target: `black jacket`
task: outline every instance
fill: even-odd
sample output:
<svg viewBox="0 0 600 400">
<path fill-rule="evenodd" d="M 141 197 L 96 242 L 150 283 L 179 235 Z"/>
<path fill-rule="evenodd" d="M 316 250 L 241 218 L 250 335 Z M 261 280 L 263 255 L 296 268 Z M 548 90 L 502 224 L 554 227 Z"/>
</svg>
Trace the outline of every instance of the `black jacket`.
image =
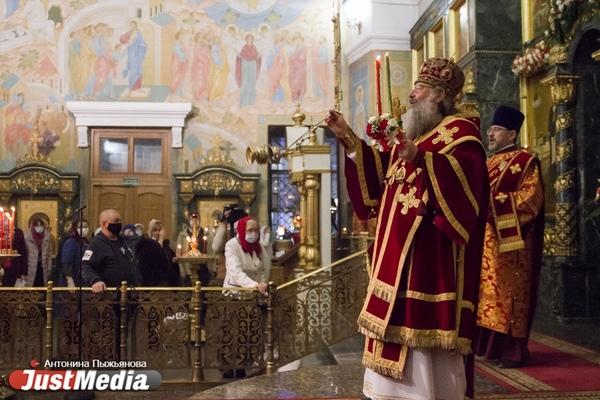
<svg viewBox="0 0 600 400">
<path fill-rule="evenodd" d="M 169 261 L 165 253 L 158 242 L 144 236 L 137 244 L 135 250 L 137 258 L 139 262 L 139 268 L 141 280 L 141 284 L 144 286 L 158 286 L 165 285 L 168 279 L 167 275 L 168 273 Z"/>
<path fill-rule="evenodd" d="M 109 240 L 102 232 L 92 238 L 87 249 L 84 254 L 82 260 L 82 270 L 83 282 L 90 286 L 99 281 L 103 281 L 108 287 L 119 287 L 122 281 L 127 281 L 129 286 L 137 286 L 140 284 L 139 273 L 135 264 L 135 258 L 127 249 L 121 236 L 116 240 Z"/>
</svg>

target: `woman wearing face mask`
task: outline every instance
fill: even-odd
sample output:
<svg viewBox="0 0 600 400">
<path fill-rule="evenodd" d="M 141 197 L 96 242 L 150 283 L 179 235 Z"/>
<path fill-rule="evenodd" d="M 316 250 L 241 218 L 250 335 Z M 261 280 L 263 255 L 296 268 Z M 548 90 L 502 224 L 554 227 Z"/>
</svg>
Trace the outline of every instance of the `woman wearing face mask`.
<svg viewBox="0 0 600 400">
<path fill-rule="evenodd" d="M 127 224 L 123 226 L 122 234 L 123 238 L 128 251 L 136 258 L 136 247 L 140 240 L 142 235 L 137 235 L 137 229 L 135 225 L 131 224 Z"/>
<path fill-rule="evenodd" d="M 236 228 L 236 236 L 225 243 L 225 264 L 226 268 L 225 277 L 223 285 L 224 288 L 255 288 L 264 294 L 266 293 L 270 271 L 271 261 L 266 249 L 260 244 L 259 226 L 256 220 L 248 215 L 238 220 Z M 245 369 L 227 369 L 223 373 L 223 378 L 242 378 L 246 376 Z M 231 318 L 225 310 L 224 318 L 227 319 Z M 238 354 L 236 359 L 243 359 L 247 356 L 241 356 Z M 243 352 L 243 346 L 239 346 L 238 352 Z M 247 343 L 248 338 L 242 340 Z M 239 297 L 234 293 L 234 298 Z M 221 360 L 224 364 L 228 361 Z"/>
<path fill-rule="evenodd" d="M 79 286 L 80 282 L 80 273 L 79 269 L 81 260 L 88 246 L 89 225 L 87 220 L 74 221 L 69 230 L 65 241 L 62 248 L 61 259 L 61 271 L 65 276 L 68 287 L 72 287 Z"/>
<path fill-rule="evenodd" d="M 31 287 L 44 286 L 48 281 L 51 265 L 51 242 L 50 235 L 47 229 L 48 221 L 47 216 L 41 214 L 35 214 L 31 217 L 29 230 L 25 232 L 25 240 L 27 248 L 28 258 L 28 264 L 27 275 L 25 276 L 26 286 Z"/>
<path fill-rule="evenodd" d="M 256 288 L 262 293 L 266 293 L 271 265 L 271 260 L 266 249 L 261 244 L 259 240 L 259 227 L 257 221 L 253 218 L 248 216 L 239 220 L 236 229 L 236 237 L 229 240 L 225 246 L 225 257 L 226 273 L 223 287 L 233 287 Z"/>
</svg>

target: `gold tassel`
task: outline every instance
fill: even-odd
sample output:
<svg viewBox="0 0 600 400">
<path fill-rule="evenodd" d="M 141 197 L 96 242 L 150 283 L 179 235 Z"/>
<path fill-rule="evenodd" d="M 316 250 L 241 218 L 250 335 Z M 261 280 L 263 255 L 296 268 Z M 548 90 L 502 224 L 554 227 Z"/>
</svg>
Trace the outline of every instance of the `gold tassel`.
<svg viewBox="0 0 600 400">
<path fill-rule="evenodd" d="M 375 339 L 379 339 L 382 340 L 385 332 L 385 328 L 381 325 L 378 324 L 373 321 L 366 318 L 362 316 L 360 316 L 358 321 L 359 331 L 361 333 L 367 337 Z"/>
<path fill-rule="evenodd" d="M 395 299 L 395 287 L 382 283 L 375 282 L 373 286 L 372 292 L 371 294 L 385 301 L 391 305 Z"/>
<path fill-rule="evenodd" d="M 389 368 L 384 367 L 378 364 L 374 360 L 370 360 L 365 357 L 363 357 L 362 363 L 365 367 L 370 369 L 382 375 L 390 377 L 398 380 L 402 380 L 403 376 L 402 371 L 400 371 Z"/>
<path fill-rule="evenodd" d="M 453 337 L 448 338 L 439 336 L 430 336 L 432 335 L 423 336 L 417 334 L 407 338 L 407 334 L 389 334 L 382 336 L 377 332 L 365 326 L 359 326 L 359 332 L 368 338 L 376 339 L 385 342 L 405 345 L 411 348 L 435 348 L 452 351 L 456 351 L 462 355 L 469 355 L 472 351 L 470 339 Z"/>
</svg>

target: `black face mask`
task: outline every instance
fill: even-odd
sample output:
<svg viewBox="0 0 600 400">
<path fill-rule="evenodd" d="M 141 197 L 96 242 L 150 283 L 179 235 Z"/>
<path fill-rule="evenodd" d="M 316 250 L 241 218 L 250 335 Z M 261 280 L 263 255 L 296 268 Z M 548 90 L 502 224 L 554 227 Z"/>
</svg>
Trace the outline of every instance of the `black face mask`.
<svg viewBox="0 0 600 400">
<path fill-rule="evenodd" d="M 112 233 L 113 235 L 118 236 L 122 229 L 122 223 L 109 223 L 107 227 L 108 231 Z"/>
</svg>

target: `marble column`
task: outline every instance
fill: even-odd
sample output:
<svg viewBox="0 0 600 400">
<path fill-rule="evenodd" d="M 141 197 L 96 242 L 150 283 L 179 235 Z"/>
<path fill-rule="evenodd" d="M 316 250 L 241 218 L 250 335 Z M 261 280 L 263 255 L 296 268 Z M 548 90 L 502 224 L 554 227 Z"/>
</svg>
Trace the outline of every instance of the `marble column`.
<svg viewBox="0 0 600 400">
<path fill-rule="evenodd" d="M 585 288 L 586 272 L 578 270 L 579 259 L 578 198 L 578 184 L 577 161 L 575 147 L 575 107 L 574 103 L 578 77 L 570 74 L 562 73 L 558 69 L 540 82 L 549 86 L 555 109 L 554 117 L 556 144 L 555 180 L 552 184 L 556 194 L 556 222 L 554 228 L 552 243 L 546 245 L 553 257 L 549 259 L 548 271 L 552 276 L 552 286 L 551 290 L 553 302 L 552 310 L 555 315 L 562 319 L 581 317 L 586 314 L 581 305 L 586 304 L 586 292 Z"/>
<path fill-rule="evenodd" d="M 544 79 L 542 83 L 550 86 L 552 98 L 555 105 L 556 156 L 557 156 L 555 167 L 556 179 L 553 185 L 556 193 L 556 237 L 554 255 L 562 257 L 576 257 L 579 252 L 577 201 L 577 163 L 575 155 L 575 133 L 573 101 L 575 97 L 576 85 L 578 76 L 555 73 Z"/>
</svg>

